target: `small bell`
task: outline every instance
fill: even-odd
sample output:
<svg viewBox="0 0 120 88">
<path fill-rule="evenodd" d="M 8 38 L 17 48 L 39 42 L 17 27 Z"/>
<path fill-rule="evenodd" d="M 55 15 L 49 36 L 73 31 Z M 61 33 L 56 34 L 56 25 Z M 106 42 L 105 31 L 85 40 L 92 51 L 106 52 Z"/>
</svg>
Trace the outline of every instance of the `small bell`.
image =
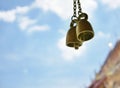
<svg viewBox="0 0 120 88">
<path fill-rule="evenodd" d="M 76 32 L 76 25 L 75 27 L 73 22 L 71 22 L 71 26 L 67 33 L 66 40 L 66 45 L 69 47 L 75 47 L 73 48 L 77 49 L 82 45 L 82 41 L 80 41 L 77 39 Z"/>
<path fill-rule="evenodd" d="M 87 20 L 88 19 L 88 15 L 85 13 L 81 13 L 78 18 L 79 21 L 77 23 L 76 32 L 78 40 L 86 41 L 92 39 L 94 36 L 94 32 L 91 25 Z"/>
</svg>

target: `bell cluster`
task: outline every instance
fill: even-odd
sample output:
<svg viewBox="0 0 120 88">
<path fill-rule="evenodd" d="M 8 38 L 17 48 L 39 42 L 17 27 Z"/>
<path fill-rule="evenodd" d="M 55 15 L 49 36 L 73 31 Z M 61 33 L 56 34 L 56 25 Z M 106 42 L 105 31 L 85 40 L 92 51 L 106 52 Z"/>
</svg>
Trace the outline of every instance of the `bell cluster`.
<svg viewBox="0 0 120 88">
<path fill-rule="evenodd" d="M 93 38 L 94 36 L 94 32 L 92 27 L 90 23 L 89 21 L 88 23 L 88 15 L 86 13 L 83 13 L 79 14 L 80 15 L 76 18 L 78 19 L 72 19 L 70 24 L 70 28 L 67 33 L 66 40 L 66 44 L 68 47 L 72 47 L 76 49 L 79 49 L 80 46 L 82 46 L 83 42 L 87 41 Z"/>
</svg>

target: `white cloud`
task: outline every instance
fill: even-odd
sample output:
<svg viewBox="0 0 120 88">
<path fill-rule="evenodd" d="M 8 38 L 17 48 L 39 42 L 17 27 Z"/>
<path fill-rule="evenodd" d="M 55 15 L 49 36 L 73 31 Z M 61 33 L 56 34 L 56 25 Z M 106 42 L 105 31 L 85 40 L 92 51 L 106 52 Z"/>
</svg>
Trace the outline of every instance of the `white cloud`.
<svg viewBox="0 0 120 88">
<path fill-rule="evenodd" d="M 110 39 L 111 38 L 111 34 L 109 33 L 105 33 L 101 31 L 100 31 L 96 33 L 97 36 L 95 37 L 100 38 L 105 38 Z"/>
<path fill-rule="evenodd" d="M 0 11 L 0 20 L 2 20 L 6 22 L 14 22 L 16 19 L 16 14 L 15 10 L 11 10 L 9 11 Z"/>
<path fill-rule="evenodd" d="M 93 40 L 95 43 L 96 41 L 97 40 L 103 39 L 109 41 L 111 38 L 111 34 L 109 33 L 105 33 L 101 31 L 97 32 L 92 40 L 90 41 L 85 42 L 81 47 L 80 46 L 78 50 L 73 49 L 75 48 L 67 47 L 65 43 L 66 43 L 66 36 L 64 35 L 66 35 L 65 31 L 60 32 L 62 31 L 59 32 L 61 33 L 65 36 L 59 39 L 57 44 L 59 49 L 61 52 L 61 56 L 66 60 L 72 60 L 78 57 L 83 56 L 85 55 L 87 51 L 86 50 L 90 51 L 88 50 L 90 47 L 88 49 L 87 44 L 91 44 L 91 41 L 93 44 Z M 108 43 L 108 46 L 112 48 L 113 46 L 113 44 L 112 43 Z"/>
<path fill-rule="evenodd" d="M 51 28 L 47 25 L 36 25 L 32 27 L 31 27 L 28 32 L 29 32 L 32 33 L 30 32 L 41 31 L 45 31 L 50 29 Z"/>
<path fill-rule="evenodd" d="M 45 11 L 48 11 L 49 10 L 54 12 L 59 16 L 64 19 L 66 19 L 70 18 L 73 14 L 73 1 L 71 0 L 63 0 L 65 1 L 57 0 L 51 0 L 53 1 L 45 0 L 36 0 L 34 4 L 34 6 L 39 7 Z M 82 0 L 81 2 L 83 9 L 84 12 L 87 11 L 85 12 L 90 14 L 94 12 L 93 11 L 97 8 L 97 2 L 94 0 Z"/>
<path fill-rule="evenodd" d="M 22 6 L 24 7 L 18 6 L 14 9 L 6 11 L 0 11 L 0 20 L 2 20 L 6 22 L 12 22 L 17 21 L 19 26 L 21 30 L 27 30 L 29 32 L 40 31 L 44 31 L 49 29 L 49 26 L 45 25 L 39 25 L 41 26 L 37 25 L 36 26 L 37 20 L 35 19 L 30 19 L 26 14 L 31 10 L 34 8 L 37 8 L 32 4 L 28 6 Z"/>
<path fill-rule="evenodd" d="M 51 28 L 47 25 L 36 25 L 37 21 L 38 20 L 28 18 L 27 16 L 25 17 L 26 16 L 21 16 L 18 20 L 18 24 L 21 29 L 21 30 L 25 30 L 30 33 L 37 31 L 45 31 L 50 29 Z"/>
<path fill-rule="evenodd" d="M 44 31 L 49 29 L 50 27 L 47 25 L 39 25 L 41 26 L 37 25 L 36 26 L 37 20 L 35 19 L 31 19 L 27 16 L 23 16 L 31 9 L 29 8 L 33 8 L 32 4 L 31 6 L 27 6 L 21 7 L 19 6 L 12 10 L 6 11 L 0 11 L 0 20 L 2 20 L 6 22 L 12 22 L 17 21 L 19 26 L 21 30 L 27 30 L 29 32 L 40 31 Z"/>
<path fill-rule="evenodd" d="M 120 7 L 120 0 L 114 0 L 116 1 L 112 0 L 102 0 L 103 3 L 107 5 L 112 9 L 115 9 Z"/>
<path fill-rule="evenodd" d="M 18 6 L 16 8 L 11 10 L 5 11 L 0 11 L 0 20 L 2 20 L 6 22 L 12 22 L 16 21 L 17 17 L 17 15 L 21 15 L 25 14 L 29 11 L 31 7 L 30 6 L 26 6 L 22 7 Z"/>
<path fill-rule="evenodd" d="M 45 0 L 36 0 L 34 4 L 35 7 L 38 7 L 44 10 L 45 11 L 49 11 L 49 10 L 55 13 L 62 18 L 65 19 L 72 15 L 71 12 L 73 11 L 70 11 L 70 9 L 72 1 L 68 0 L 63 1 L 59 0 L 51 0 L 53 1 Z M 67 3 L 67 4 L 66 5 L 66 3 Z M 71 7 L 71 9 L 72 9 L 72 8 Z"/>
<path fill-rule="evenodd" d="M 27 17 L 23 17 L 25 16 L 21 17 L 18 19 L 19 25 L 19 27 L 23 30 L 25 30 L 30 26 L 36 23 L 36 20 L 31 19 Z"/>
<path fill-rule="evenodd" d="M 58 48 L 59 48 L 61 52 L 61 56 L 66 60 L 72 60 L 82 55 L 84 55 L 85 51 L 86 53 L 86 48 L 88 48 L 84 45 L 81 46 L 81 48 L 80 46 L 78 50 L 73 49 L 75 48 L 68 47 L 65 45 L 66 41 L 64 40 L 66 40 L 66 36 L 62 37 L 64 38 L 59 39 L 58 44 L 57 42 Z"/>
<path fill-rule="evenodd" d="M 98 5 L 96 0 L 81 0 L 81 7 L 84 9 L 81 11 L 88 13 L 92 18 L 92 15 L 96 9 L 97 9 Z"/>
<path fill-rule="evenodd" d="M 30 6 L 25 6 L 23 7 L 17 6 L 15 10 L 16 10 L 16 13 L 20 14 L 24 14 L 28 12 L 31 8 Z"/>
<path fill-rule="evenodd" d="M 105 45 L 106 47 L 109 47 L 110 49 L 113 49 L 114 48 L 114 43 L 112 41 L 115 40 L 113 39 L 113 35 L 111 33 L 105 33 L 105 32 L 99 31 L 95 33 L 95 36 L 94 36 L 93 41 L 95 41 L 96 42 L 97 41 L 98 42 L 99 39 L 99 43 L 101 41 L 105 43 L 106 42 L 107 43 L 107 46 Z M 111 42 L 110 41 L 111 41 Z"/>
<path fill-rule="evenodd" d="M 71 17 L 73 14 L 73 1 L 71 0 L 65 0 L 64 2 L 59 0 L 51 0 L 53 1 L 45 0 L 35 0 L 36 1 L 31 4 L 31 5 L 20 7 L 22 6 L 17 6 L 15 9 L 7 11 L 0 11 L 0 20 L 2 20 L 6 22 L 14 22 L 16 20 L 17 16 L 17 14 L 20 15 L 25 14 L 31 10 L 39 7 L 39 8 L 44 10 L 45 11 L 51 11 L 55 13 L 63 19 L 67 19 Z M 94 0 L 82 0 L 81 2 L 84 13 L 85 12 L 90 14 L 94 12 L 94 11 L 97 7 L 97 2 Z"/>
</svg>

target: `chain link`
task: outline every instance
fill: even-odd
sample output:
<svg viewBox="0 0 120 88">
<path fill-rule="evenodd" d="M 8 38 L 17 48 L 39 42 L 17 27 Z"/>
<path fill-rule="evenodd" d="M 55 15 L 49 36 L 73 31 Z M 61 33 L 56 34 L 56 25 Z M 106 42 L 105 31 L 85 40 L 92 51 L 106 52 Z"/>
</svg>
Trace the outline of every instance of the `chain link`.
<svg viewBox="0 0 120 88">
<path fill-rule="evenodd" d="M 81 0 L 73 0 L 73 17 L 72 15 L 71 20 L 73 20 L 77 18 L 77 14 L 76 9 L 77 11 L 77 5 L 78 7 L 78 14 L 79 16 L 82 12 L 80 1 Z"/>
<path fill-rule="evenodd" d="M 80 0 L 78 0 L 77 4 L 78 2 L 78 15 L 82 13 L 82 10 Z"/>
<path fill-rule="evenodd" d="M 76 0 L 74 0 L 73 7 L 73 12 L 74 10 L 73 15 L 73 17 L 77 17 L 76 14 L 76 8 L 77 10 L 76 4 Z"/>
</svg>

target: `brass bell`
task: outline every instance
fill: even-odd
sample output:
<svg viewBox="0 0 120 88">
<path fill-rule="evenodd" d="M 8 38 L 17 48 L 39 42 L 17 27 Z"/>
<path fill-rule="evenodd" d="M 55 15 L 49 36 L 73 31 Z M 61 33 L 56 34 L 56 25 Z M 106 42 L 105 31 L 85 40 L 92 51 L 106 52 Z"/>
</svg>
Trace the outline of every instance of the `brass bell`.
<svg viewBox="0 0 120 88">
<path fill-rule="evenodd" d="M 73 48 L 77 49 L 82 45 L 82 41 L 80 41 L 77 39 L 76 32 L 76 26 L 74 26 L 74 22 L 72 20 L 70 28 L 67 33 L 66 40 L 66 45 L 69 47 L 75 47 Z"/>
<path fill-rule="evenodd" d="M 88 15 L 85 13 L 81 13 L 78 18 L 79 21 L 77 23 L 76 32 L 78 40 L 86 41 L 92 39 L 94 36 L 94 32 L 91 25 L 87 20 L 88 19 Z"/>
</svg>

